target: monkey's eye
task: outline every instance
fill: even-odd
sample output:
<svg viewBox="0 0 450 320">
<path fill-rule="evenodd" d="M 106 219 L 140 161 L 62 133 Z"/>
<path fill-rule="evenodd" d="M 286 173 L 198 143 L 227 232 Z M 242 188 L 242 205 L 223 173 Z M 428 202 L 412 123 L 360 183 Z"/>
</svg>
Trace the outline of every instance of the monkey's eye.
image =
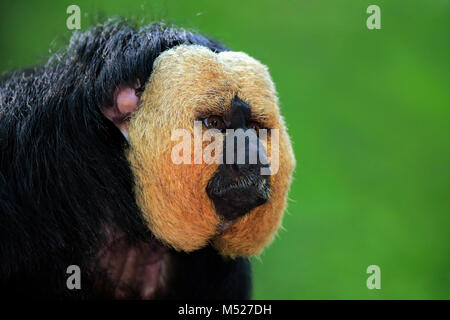
<svg viewBox="0 0 450 320">
<path fill-rule="evenodd" d="M 206 128 L 210 129 L 214 129 L 223 130 L 224 128 L 224 124 L 222 118 L 218 116 L 209 116 L 203 120 L 203 122 Z"/>
<path fill-rule="evenodd" d="M 259 131 L 257 130 L 261 129 L 260 125 L 257 122 L 253 121 L 248 124 L 248 129 L 252 129 L 256 131 L 257 132 Z"/>
</svg>

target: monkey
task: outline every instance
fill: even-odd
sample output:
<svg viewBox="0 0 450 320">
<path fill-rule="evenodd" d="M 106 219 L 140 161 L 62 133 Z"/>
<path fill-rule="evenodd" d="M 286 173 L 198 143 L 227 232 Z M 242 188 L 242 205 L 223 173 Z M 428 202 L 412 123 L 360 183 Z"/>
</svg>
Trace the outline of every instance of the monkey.
<svg viewBox="0 0 450 320">
<path fill-rule="evenodd" d="M 266 66 L 242 52 L 235 52 L 218 41 L 198 33 L 156 22 L 140 27 L 124 19 L 110 19 L 87 30 L 74 32 L 66 48 L 52 55 L 44 65 L 5 73 L 0 80 L 0 293 L 4 298 L 64 299 L 250 299 L 252 294 L 251 256 L 259 255 L 272 240 L 280 227 L 295 164 L 291 143 L 280 111 L 275 87 Z M 223 139 L 215 155 L 223 160 L 229 152 L 234 158 L 238 151 L 227 143 L 236 139 L 227 130 L 240 130 L 247 134 L 243 146 L 246 155 L 243 163 L 205 163 L 175 164 L 172 158 L 175 142 L 171 136 L 174 129 L 183 129 L 189 136 L 194 134 L 194 123 L 199 123 L 202 131 L 213 130 Z M 72 265 L 78 266 L 81 272 L 81 288 L 68 289 L 66 269 Z M 271 147 L 276 144 L 279 149 L 279 168 L 275 174 L 261 175 L 261 170 L 274 168 Z M 264 141 L 256 132 L 261 129 L 275 130 Z M 250 163 L 248 155 L 258 152 L 260 156 L 255 163 Z"/>
</svg>

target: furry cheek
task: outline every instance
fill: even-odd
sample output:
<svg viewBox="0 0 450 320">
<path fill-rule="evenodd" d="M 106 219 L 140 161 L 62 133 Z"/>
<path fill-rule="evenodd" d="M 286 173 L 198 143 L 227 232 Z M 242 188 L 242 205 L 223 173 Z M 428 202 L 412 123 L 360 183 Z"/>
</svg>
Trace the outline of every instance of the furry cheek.
<svg viewBox="0 0 450 320">
<path fill-rule="evenodd" d="M 150 229 L 158 239 L 177 250 L 189 252 L 202 248 L 215 235 L 219 221 L 204 190 L 207 182 L 207 177 L 212 168 L 204 165 L 188 164 L 172 164 L 170 146 L 160 152 L 147 145 L 138 144 L 131 148 L 128 154 L 128 159 L 133 169 L 136 183 L 136 198 Z"/>
</svg>

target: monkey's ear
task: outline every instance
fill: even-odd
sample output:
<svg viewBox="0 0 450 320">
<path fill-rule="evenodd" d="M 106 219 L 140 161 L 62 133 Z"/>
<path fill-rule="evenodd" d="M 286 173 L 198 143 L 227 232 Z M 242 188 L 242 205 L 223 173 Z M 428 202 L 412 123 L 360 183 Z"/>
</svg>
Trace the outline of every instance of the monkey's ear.
<svg viewBox="0 0 450 320">
<path fill-rule="evenodd" d="M 106 105 L 102 107 L 102 111 L 105 117 L 114 123 L 119 130 L 120 130 L 128 141 L 128 127 L 130 116 L 139 108 L 140 99 L 137 94 L 137 89 L 133 87 L 127 86 L 119 86 L 116 90 L 114 95 L 113 104 L 111 105 Z"/>
</svg>

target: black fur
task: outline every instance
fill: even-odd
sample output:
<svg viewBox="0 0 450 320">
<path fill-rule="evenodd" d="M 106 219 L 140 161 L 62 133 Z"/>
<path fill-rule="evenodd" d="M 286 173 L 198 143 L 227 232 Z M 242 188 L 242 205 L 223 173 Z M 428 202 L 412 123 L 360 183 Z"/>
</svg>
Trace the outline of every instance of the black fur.
<svg viewBox="0 0 450 320">
<path fill-rule="evenodd" d="M 53 55 L 45 66 L 4 75 L 0 84 L 0 295 L 7 297 L 68 298 L 83 299 L 100 297 L 93 285 L 96 274 L 89 267 L 96 253 L 106 241 L 102 226 L 122 232 L 131 244 L 150 240 L 153 236 L 145 226 L 134 196 L 132 174 L 124 154 L 126 142 L 119 130 L 102 115 L 101 106 L 112 102 L 114 89 L 123 84 L 145 83 L 149 78 L 155 58 L 163 51 L 182 43 L 203 45 L 216 52 L 227 50 L 222 44 L 201 35 L 156 24 L 138 28 L 126 22 L 115 20 L 94 27 L 87 32 L 74 34 L 64 52 Z M 191 254 L 171 252 L 176 262 L 169 280 L 169 290 L 161 297 L 180 298 L 250 298 L 250 265 L 247 259 L 225 260 L 209 247 Z M 80 265 L 82 272 L 82 290 L 67 290 L 66 285 L 66 268 L 72 264 Z"/>
</svg>

